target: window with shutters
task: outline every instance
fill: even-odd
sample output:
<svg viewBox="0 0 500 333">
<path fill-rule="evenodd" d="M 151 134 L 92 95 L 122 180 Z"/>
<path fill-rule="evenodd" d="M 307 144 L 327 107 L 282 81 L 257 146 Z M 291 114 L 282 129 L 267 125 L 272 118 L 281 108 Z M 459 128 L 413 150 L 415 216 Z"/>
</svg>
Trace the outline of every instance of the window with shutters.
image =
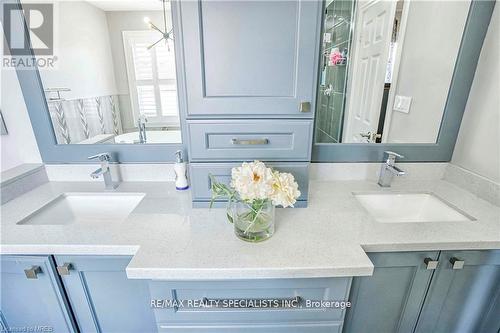
<svg viewBox="0 0 500 333">
<path fill-rule="evenodd" d="M 140 114 L 146 116 L 148 120 L 147 126 L 154 127 L 178 127 L 180 122 L 178 108 L 174 46 L 171 40 L 166 43 L 163 39 L 150 49 L 147 48 L 162 37 L 155 31 L 123 31 L 124 48 L 130 93 L 135 125 Z"/>
</svg>

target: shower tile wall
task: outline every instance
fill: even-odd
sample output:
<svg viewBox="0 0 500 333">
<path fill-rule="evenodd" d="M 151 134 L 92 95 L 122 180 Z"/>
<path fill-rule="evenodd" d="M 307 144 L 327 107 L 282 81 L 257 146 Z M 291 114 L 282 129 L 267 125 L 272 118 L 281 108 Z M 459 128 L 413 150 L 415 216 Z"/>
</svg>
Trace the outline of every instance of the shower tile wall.
<svg viewBox="0 0 500 333">
<path fill-rule="evenodd" d="M 330 41 L 323 39 L 320 75 L 320 82 L 318 92 L 318 106 L 316 119 L 316 143 L 334 143 L 341 142 L 343 117 L 347 79 L 347 68 L 350 54 L 351 30 L 351 19 L 353 16 L 353 0 L 335 0 L 327 3 L 324 18 L 323 35 L 330 33 Z M 347 61 L 343 64 L 330 66 L 328 63 L 331 50 L 337 48 L 341 52 L 347 48 Z"/>
</svg>

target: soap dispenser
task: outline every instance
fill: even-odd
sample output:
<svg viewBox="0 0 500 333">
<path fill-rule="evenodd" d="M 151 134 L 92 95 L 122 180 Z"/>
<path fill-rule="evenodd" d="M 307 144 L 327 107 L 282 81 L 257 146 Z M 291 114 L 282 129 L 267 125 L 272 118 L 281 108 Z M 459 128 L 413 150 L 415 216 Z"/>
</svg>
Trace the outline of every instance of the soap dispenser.
<svg viewBox="0 0 500 333">
<path fill-rule="evenodd" d="M 174 167 L 174 170 L 176 175 L 175 184 L 177 190 L 185 190 L 189 188 L 187 177 L 187 167 L 186 163 L 183 159 L 181 150 L 179 150 L 175 152 L 176 160 Z"/>
</svg>

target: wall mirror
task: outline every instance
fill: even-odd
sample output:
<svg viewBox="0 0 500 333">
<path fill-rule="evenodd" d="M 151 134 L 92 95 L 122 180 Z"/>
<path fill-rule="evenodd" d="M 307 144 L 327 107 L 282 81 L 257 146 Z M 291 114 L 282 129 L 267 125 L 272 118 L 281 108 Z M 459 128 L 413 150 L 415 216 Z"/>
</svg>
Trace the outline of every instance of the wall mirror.
<svg viewBox="0 0 500 333">
<path fill-rule="evenodd" d="M 370 155 L 382 157 L 381 150 L 408 151 L 412 160 L 446 160 L 450 157 L 460 123 L 482 42 L 480 25 L 489 22 L 487 6 L 492 7 L 492 3 L 487 1 L 423 1 L 401 0 L 390 1 L 374 0 L 325 0 L 324 6 L 318 81 L 314 146 L 315 159 L 337 161 L 339 155 L 355 160 L 370 160 Z M 413 149 L 421 150 L 422 154 L 416 156 Z M 385 148 L 365 148 L 372 145 Z"/>
<path fill-rule="evenodd" d="M 314 71 L 317 75 L 317 96 L 312 162 L 381 162 L 384 150 L 393 150 L 407 157 L 404 161 L 450 161 L 484 39 L 495 3 L 487 0 L 441 1 L 397 0 L 317 0 L 323 2 L 322 28 L 318 33 L 318 66 Z M 172 162 L 175 150 L 182 149 L 187 134 L 182 130 L 186 116 L 185 68 L 183 51 L 180 45 L 180 15 L 177 1 L 157 0 L 125 1 L 54 1 L 54 34 L 56 43 L 52 54 L 58 57 L 55 68 L 30 67 L 16 69 L 39 148 L 45 163 L 86 163 L 88 156 L 108 150 L 120 162 Z M 18 8 L 10 13 L 10 23 L 19 30 L 24 42 L 25 57 L 32 59 L 46 56 L 40 50 L 40 42 L 25 27 L 37 28 L 37 15 L 29 10 L 32 5 L 28 0 L 5 0 Z M 16 60 L 24 55 L 11 55 Z"/>
<path fill-rule="evenodd" d="M 141 144 L 182 143 L 177 95 L 174 36 L 169 2 L 152 1 L 60 1 L 56 3 L 54 22 L 56 44 L 54 67 L 40 67 L 40 75 L 57 144 Z"/>
<path fill-rule="evenodd" d="M 44 163 L 90 163 L 87 157 L 103 152 L 110 152 L 113 162 L 129 163 L 142 162 L 174 162 L 176 150 L 184 150 L 183 115 L 185 111 L 183 60 L 182 49 L 175 38 L 179 34 L 179 19 L 175 2 L 158 0 L 124 1 L 50 1 L 6 0 L 1 7 L 3 18 L 5 13 L 13 33 L 3 32 L 9 36 L 8 42 L 9 60 L 21 65 L 15 66 L 39 149 Z"/>
</svg>

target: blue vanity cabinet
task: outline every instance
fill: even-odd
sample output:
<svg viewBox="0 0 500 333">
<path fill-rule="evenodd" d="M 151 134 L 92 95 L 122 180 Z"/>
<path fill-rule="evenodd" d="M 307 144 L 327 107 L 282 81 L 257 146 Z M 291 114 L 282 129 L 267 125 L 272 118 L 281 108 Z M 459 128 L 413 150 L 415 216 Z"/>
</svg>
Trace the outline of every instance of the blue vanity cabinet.
<svg viewBox="0 0 500 333">
<path fill-rule="evenodd" d="M 297 117 L 314 118 L 317 69 L 322 2 L 314 0 L 280 1 L 244 1 L 185 1 L 179 2 L 186 79 L 187 109 L 188 118 L 193 117 L 218 116 L 227 117 L 241 116 L 276 117 Z"/>
<path fill-rule="evenodd" d="M 427 269 L 426 258 L 434 262 L 438 260 L 438 251 L 424 252 L 374 253 L 367 253 L 374 266 L 374 272 L 372 276 L 354 278 L 349 299 L 353 306 L 347 312 L 343 333 L 374 332 L 380 332 L 389 333 L 393 332 L 408 333 L 413 332 L 420 310 L 425 298 L 427 288 L 431 280 L 433 270 Z"/>
<path fill-rule="evenodd" d="M 0 274 L 0 326 L 2 332 L 22 332 L 41 332 L 45 331 L 59 333 L 77 332 L 68 304 L 55 271 L 55 266 L 52 258 L 48 256 L 26 256 L 2 255 L 0 259 L 1 263 Z"/>
<path fill-rule="evenodd" d="M 193 190 L 193 205 L 198 207 L 208 206 L 206 173 L 214 174 L 221 170 L 219 162 L 225 162 L 229 168 L 244 161 L 260 160 L 266 162 L 310 162 L 313 136 L 313 123 L 317 85 L 321 20 L 323 3 L 319 0 L 269 1 L 240 0 L 236 1 L 217 1 L 195 0 L 179 2 L 173 7 L 181 25 L 177 37 L 182 48 L 185 79 L 182 88 L 185 96 L 187 135 L 189 162 L 200 164 L 190 169 L 191 186 Z M 308 177 L 303 178 L 301 173 L 301 193 L 307 193 Z M 300 206 L 307 206 L 307 194 L 300 198 Z M 197 176 L 198 171 L 207 172 Z"/>
<path fill-rule="evenodd" d="M 126 256 L 56 256 L 57 267 L 81 332 L 126 333 L 148 333 L 157 331 L 154 315 L 151 309 L 148 282 L 144 280 L 127 279 L 125 269 L 131 258 Z"/>
<path fill-rule="evenodd" d="M 416 333 L 437 332 L 459 332 L 498 333 L 500 329 L 500 250 L 493 250 L 489 251 L 445 251 L 441 252 L 438 268 L 435 272 L 416 329 Z"/>
</svg>

